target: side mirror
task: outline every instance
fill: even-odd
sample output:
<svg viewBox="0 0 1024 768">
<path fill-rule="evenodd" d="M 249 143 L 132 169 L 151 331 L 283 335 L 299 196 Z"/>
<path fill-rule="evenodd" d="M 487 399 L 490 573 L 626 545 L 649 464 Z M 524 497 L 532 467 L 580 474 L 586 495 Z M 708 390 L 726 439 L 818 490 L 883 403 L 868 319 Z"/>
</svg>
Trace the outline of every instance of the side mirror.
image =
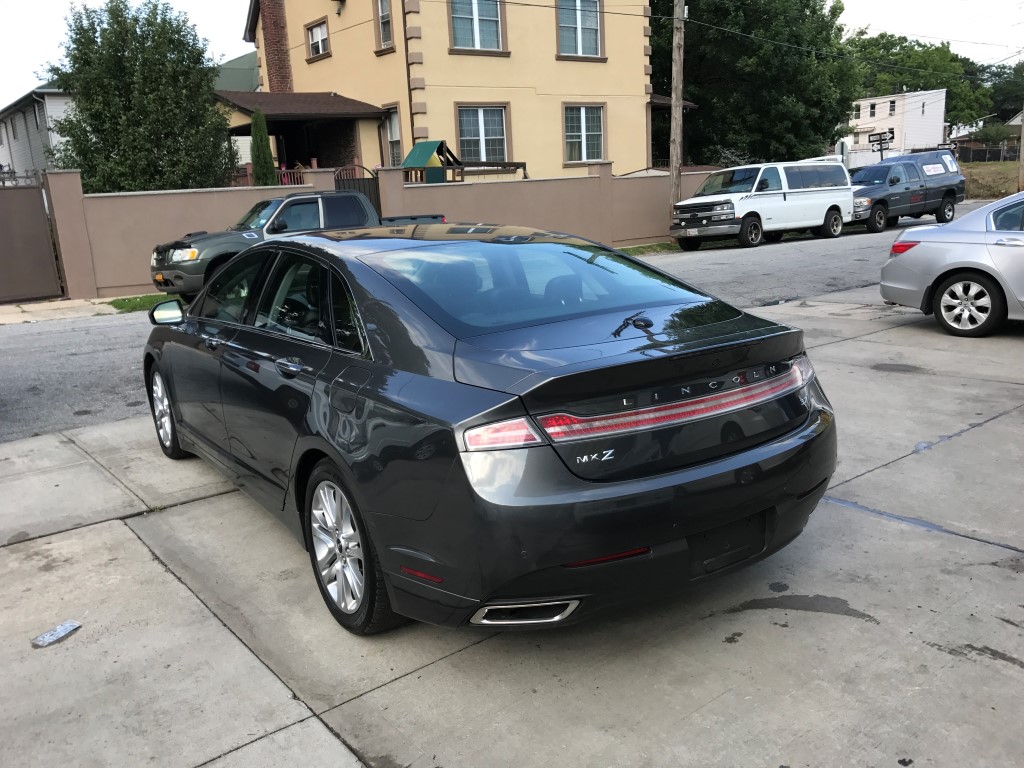
<svg viewBox="0 0 1024 768">
<path fill-rule="evenodd" d="M 891 185 L 895 185 L 900 183 L 901 182 L 901 178 L 897 176 L 893 176 L 889 181 L 890 186 Z"/>
<path fill-rule="evenodd" d="M 184 312 L 182 304 L 176 299 L 172 299 L 155 305 L 150 309 L 149 314 L 150 322 L 154 325 L 178 325 L 184 321 Z"/>
<path fill-rule="evenodd" d="M 761 179 L 757 186 L 757 191 L 765 191 L 769 189 L 770 184 L 768 179 Z"/>
<path fill-rule="evenodd" d="M 282 218 L 278 218 L 269 225 L 267 229 L 268 233 L 276 234 L 287 230 L 288 226 L 287 222 Z"/>
</svg>

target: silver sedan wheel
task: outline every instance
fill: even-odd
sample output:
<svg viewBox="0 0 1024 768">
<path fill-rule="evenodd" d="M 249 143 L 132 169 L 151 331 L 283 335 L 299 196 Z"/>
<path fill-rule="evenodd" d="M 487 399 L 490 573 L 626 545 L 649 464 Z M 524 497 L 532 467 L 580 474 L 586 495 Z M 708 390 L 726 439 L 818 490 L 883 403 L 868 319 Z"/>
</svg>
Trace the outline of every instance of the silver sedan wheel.
<svg viewBox="0 0 1024 768">
<path fill-rule="evenodd" d="M 314 492 L 311 505 L 311 529 L 318 576 L 325 589 L 340 609 L 347 614 L 355 613 L 362 603 L 364 592 L 364 563 L 359 532 L 355 522 L 353 509 L 346 496 L 334 482 L 324 481 L 319 484 Z"/>
<path fill-rule="evenodd" d="M 151 384 L 151 392 L 153 413 L 159 439 L 165 447 L 170 448 L 172 444 L 173 432 L 173 425 L 169 400 L 165 384 L 160 373 L 156 371 L 152 373 Z"/>
<path fill-rule="evenodd" d="M 986 322 L 990 317 L 992 305 L 991 297 L 984 287 L 974 282 L 965 280 L 954 283 L 944 293 L 940 302 L 940 307 L 943 318 L 951 327 L 965 330 L 969 330 L 977 328 Z"/>
</svg>

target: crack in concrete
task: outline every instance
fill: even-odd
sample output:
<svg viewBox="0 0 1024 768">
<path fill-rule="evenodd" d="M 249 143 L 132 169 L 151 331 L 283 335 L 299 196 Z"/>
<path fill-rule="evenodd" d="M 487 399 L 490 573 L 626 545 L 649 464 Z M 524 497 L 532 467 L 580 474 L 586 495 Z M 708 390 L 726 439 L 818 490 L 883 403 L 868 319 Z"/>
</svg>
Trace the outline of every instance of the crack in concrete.
<svg viewBox="0 0 1024 768">
<path fill-rule="evenodd" d="M 949 435 L 940 436 L 938 440 L 931 442 L 923 441 L 916 444 L 913 450 L 907 453 L 838 483 L 829 488 L 833 490 L 863 477 L 873 472 L 877 471 L 943 443 L 948 442 L 954 438 L 959 437 L 973 430 L 986 425 L 995 420 L 1008 415 L 1024 407 L 1024 404 L 1020 404 L 985 419 L 971 424 L 967 427 Z"/>
<path fill-rule="evenodd" d="M 946 534 L 1024 554 L 1024 550 L 1013 545 L 995 541 L 950 529 L 938 524 L 919 518 L 892 513 L 826 494 L 822 500 L 857 511 L 864 512 L 931 531 Z"/>
</svg>

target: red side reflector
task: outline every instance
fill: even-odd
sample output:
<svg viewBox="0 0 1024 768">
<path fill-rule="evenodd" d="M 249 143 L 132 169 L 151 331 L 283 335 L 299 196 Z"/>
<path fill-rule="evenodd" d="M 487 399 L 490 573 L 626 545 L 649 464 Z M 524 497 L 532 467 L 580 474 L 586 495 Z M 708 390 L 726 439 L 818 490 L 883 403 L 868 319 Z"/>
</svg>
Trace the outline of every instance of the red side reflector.
<svg viewBox="0 0 1024 768">
<path fill-rule="evenodd" d="M 575 568 L 615 561 L 638 556 L 650 552 L 650 547 L 639 547 L 622 552 L 610 555 L 569 563 L 563 566 L 569 568 Z"/>
<path fill-rule="evenodd" d="M 918 244 L 918 241 L 897 241 L 893 243 L 890 251 L 890 255 L 897 255 L 905 253 Z"/>
<path fill-rule="evenodd" d="M 443 578 L 426 573 L 403 565 L 400 568 L 401 572 L 405 574 L 423 579 L 435 583 L 443 583 Z"/>
</svg>

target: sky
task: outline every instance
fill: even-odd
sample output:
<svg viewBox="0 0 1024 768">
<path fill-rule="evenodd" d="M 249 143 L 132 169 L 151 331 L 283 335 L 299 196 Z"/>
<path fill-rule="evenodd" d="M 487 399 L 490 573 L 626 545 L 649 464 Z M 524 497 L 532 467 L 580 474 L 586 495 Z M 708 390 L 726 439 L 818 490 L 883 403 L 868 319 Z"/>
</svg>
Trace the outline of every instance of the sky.
<svg viewBox="0 0 1024 768">
<path fill-rule="evenodd" d="M 995 63 L 1002 59 L 1012 64 L 1024 56 L 1024 0 L 846 0 L 842 22 L 851 30 L 866 26 L 873 35 L 883 31 L 936 43 L 949 39 L 954 51 L 980 62 Z M 66 0 L 3 0 L 2 22 L 3 42 L 0 46 L 0 106 L 6 105 L 28 92 L 40 82 L 44 65 L 61 59 L 66 27 L 64 19 L 71 4 Z M 168 0 L 175 9 L 187 14 L 201 36 L 209 41 L 210 51 L 216 60 L 227 60 L 251 51 L 253 47 L 242 39 L 248 0 Z M 101 0 L 84 0 L 90 6 L 101 5 Z"/>
</svg>

